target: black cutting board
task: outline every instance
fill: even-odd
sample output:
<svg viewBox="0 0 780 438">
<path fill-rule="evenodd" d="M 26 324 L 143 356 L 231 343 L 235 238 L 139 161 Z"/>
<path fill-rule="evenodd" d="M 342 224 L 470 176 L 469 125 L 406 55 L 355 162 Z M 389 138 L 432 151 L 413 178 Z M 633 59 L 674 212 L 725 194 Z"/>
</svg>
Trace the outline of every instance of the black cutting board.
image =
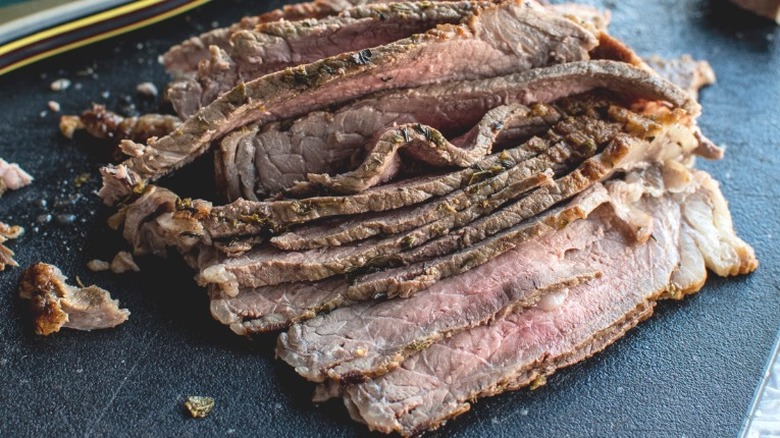
<svg viewBox="0 0 780 438">
<path fill-rule="evenodd" d="M 27 233 L 11 245 L 23 267 L 41 260 L 59 265 L 68 276 L 107 287 L 132 313 L 130 321 L 116 329 L 86 333 L 65 330 L 47 338 L 33 336 L 26 305 L 17 298 L 16 288 L 21 269 L 0 272 L 0 436 L 351 436 L 368 434 L 365 427 L 352 423 L 338 403 L 315 407 L 308 400 L 312 388 L 272 355 L 273 336 L 249 340 L 237 337 L 210 317 L 206 295 L 192 282 L 192 273 L 177 259 L 141 258 L 141 274 L 90 273 L 84 266 L 92 258 L 109 259 L 124 243 L 104 225 L 107 212 L 92 193 L 99 186 L 97 169 L 107 156 L 99 146 L 83 139 L 68 141 L 58 135 L 56 115 L 46 108 L 48 100 L 58 100 L 64 113 L 78 113 L 93 101 L 124 111 L 156 109 L 157 103 L 136 96 L 135 85 L 150 80 L 162 89 L 167 79 L 156 57 L 170 45 L 213 26 L 226 25 L 244 15 L 279 6 L 280 2 L 218 1 L 181 17 L 50 60 L 0 78 L 0 157 L 19 163 L 37 178 L 33 186 L 0 198 L 0 219 L 26 226 Z M 701 93 L 704 113 L 699 122 L 710 139 L 727 146 L 726 158 L 719 162 L 698 162 L 720 180 L 740 235 L 755 247 L 762 266 L 752 275 L 734 279 L 710 279 L 701 293 L 682 302 L 661 303 L 653 317 L 595 358 L 554 375 L 542 389 L 507 394 L 482 401 L 432 436 L 659 436 L 716 437 L 738 435 L 777 333 L 780 320 L 777 267 L 780 178 L 776 167 L 780 145 L 780 31 L 772 23 L 746 14 L 721 0 L 657 1 L 593 2 L 613 9 L 612 32 L 642 53 L 675 56 L 686 52 L 711 61 L 720 81 Z M 207 193 L 212 172 L 206 159 L 164 184 L 186 193 Z M 217 400 L 212 416 L 202 420 L 188 419 L 182 409 L 183 397 L 193 394 L 210 395 Z M 76 214 L 75 224 L 35 223 L 38 215 Z M 75 84 L 59 94 L 49 90 L 51 80 L 65 76 Z M 92 176 L 87 184 L 76 189 L 73 180 L 84 172 Z"/>
</svg>

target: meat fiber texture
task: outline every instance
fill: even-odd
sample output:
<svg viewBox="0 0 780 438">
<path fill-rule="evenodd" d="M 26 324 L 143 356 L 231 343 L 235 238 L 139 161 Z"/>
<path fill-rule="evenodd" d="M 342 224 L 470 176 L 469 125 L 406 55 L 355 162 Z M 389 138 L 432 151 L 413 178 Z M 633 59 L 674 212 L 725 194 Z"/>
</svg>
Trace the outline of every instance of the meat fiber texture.
<svg viewBox="0 0 780 438">
<path fill-rule="evenodd" d="M 240 335 L 281 330 L 276 353 L 306 379 L 319 383 L 316 399 L 342 398 L 351 416 L 373 430 L 414 436 L 466 411 L 477 398 L 540 384 L 554 371 L 597 353 L 651 314 L 657 299 L 681 298 L 702 288 L 709 270 L 720 276 L 747 274 L 758 267 L 752 248 L 737 237 L 717 181 L 693 167 L 695 157 L 720 158 L 723 151 L 706 139 L 695 122 L 701 110 L 692 91 L 715 78 L 706 67 L 687 58 L 665 63 L 651 60 L 661 74 L 689 91 L 664 80 L 628 48 L 605 32 L 609 16 L 579 5 L 549 6 L 536 1 L 436 2 L 372 5 L 381 2 L 324 0 L 285 8 L 185 42 L 165 55 L 166 66 L 178 76 L 180 112 L 193 114 L 166 137 L 121 142 L 128 161 L 104 168 L 103 200 L 124 205 L 110 221 L 138 253 L 166 255 L 173 246 L 197 272 L 197 281 L 209 289 L 212 315 Z M 150 182 L 184 165 L 213 146 L 219 188 L 231 202 L 223 206 L 204 199 L 185 199 Z M 349 35 L 371 29 L 364 40 Z M 316 43 L 325 35 L 333 45 Z"/>
<path fill-rule="evenodd" d="M 199 111 L 170 134 L 149 144 L 133 148 L 139 153 L 120 165 L 103 167 L 104 186 L 99 193 L 107 204 L 114 204 L 150 182 L 190 162 L 207 150 L 212 142 L 234 130 L 251 123 L 267 123 L 291 118 L 383 90 L 414 87 L 428 83 L 483 78 L 588 58 L 588 51 L 598 44 L 593 34 L 572 21 L 558 15 L 526 6 L 519 0 L 509 0 L 500 4 L 475 9 L 475 13 L 459 25 L 442 25 L 427 32 L 364 52 L 342 54 L 284 71 L 270 74 L 238 86 Z M 465 52 L 479 55 L 464 57 Z"/>
<path fill-rule="evenodd" d="M 533 307 L 521 307 L 492 322 L 444 339 L 408 359 L 396 370 L 380 378 L 344 389 L 344 399 L 353 418 L 366 423 L 373 430 L 410 435 L 434 428 L 451 417 L 467 411 L 471 400 L 526 386 L 566 366 L 595 354 L 639 322 L 651 315 L 654 301 L 664 298 L 680 298 L 701 288 L 706 278 L 706 267 L 722 275 L 736 275 L 752 271 L 756 265 L 752 250 L 734 235 L 723 199 L 715 182 L 703 172 L 694 172 L 689 185 L 668 190 L 660 196 L 646 195 L 631 206 L 652 219 L 653 239 L 637 242 L 612 207 L 601 208 L 588 218 L 549 238 L 547 251 L 562 251 L 554 255 L 560 263 L 600 272 L 600 277 L 573 287 L 559 289 L 556 296 Z M 405 314 L 396 312 L 397 326 L 404 326 Z"/>
</svg>

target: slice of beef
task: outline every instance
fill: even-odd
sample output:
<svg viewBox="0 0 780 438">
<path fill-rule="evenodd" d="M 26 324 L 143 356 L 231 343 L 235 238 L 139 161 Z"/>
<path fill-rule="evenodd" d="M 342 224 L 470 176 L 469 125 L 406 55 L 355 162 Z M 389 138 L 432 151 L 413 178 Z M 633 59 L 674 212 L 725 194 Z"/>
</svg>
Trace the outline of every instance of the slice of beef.
<svg viewBox="0 0 780 438">
<path fill-rule="evenodd" d="M 689 55 L 683 55 L 678 58 L 669 59 L 653 56 L 646 58 L 645 62 L 662 77 L 688 92 L 693 98 L 698 100 L 698 91 L 705 86 L 712 84 L 716 82 L 716 76 L 710 64 L 706 61 L 699 61 L 695 60 Z"/>
<path fill-rule="evenodd" d="M 637 141 L 633 145 L 613 143 L 614 150 L 608 150 L 589 160 L 575 172 L 560 179 L 552 190 L 539 189 L 543 196 L 530 195 L 494 214 L 481 219 L 458 231 L 411 251 L 394 255 L 397 259 L 414 261 L 443 254 L 448 254 L 424 263 L 368 275 L 360 279 L 347 293 L 351 299 L 361 296 L 367 299 L 379 295 L 407 297 L 433 286 L 443 279 L 459 276 L 485 264 L 525 242 L 539 236 L 539 222 L 551 225 L 544 216 L 535 217 L 557 204 L 591 187 L 595 181 L 606 178 L 618 170 L 626 170 L 649 163 L 680 159 L 695 149 L 695 138 L 689 130 L 686 134 L 676 134 L 671 138 L 667 134 L 647 133 L 651 136 L 658 135 L 652 142 Z M 369 368 L 345 368 L 337 371 L 328 363 L 317 363 L 317 360 L 329 360 L 335 356 L 327 354 L 332 349 L 308 338 L 310 331 L 291 331 L 280 337 L 280 355 L 309 379 L 320 381 L 327 376 L 336 379 L 357 379 L 383 372 L 397 362 L 384 356 L 377 359 L 377 369 L 370 368 L 371 363 L 366 364 Z M 642 240 L 648 239 L 652 230 L 644 216 L 621 212 L 621 217 L 633 227 L 632 231 Z M 583 216 L 564 217 L 560 227 L 564 228 L 572 221 L 587 215 L 587 209 L 582 209 Z M 304 324 L 316 326 L 318 319 Z M 321 356 L 309 354 L 313 351 L 322 352 Z M 302 345 L 306 350 L 296 350 Z M 339 350 L 343 358 L 344 350 Z"/>
<path fill-rule="evenodd" d="M 478 9 L 472 17 L 461 25 L 442 25 L 425 33 L 373 49 L 339 55 L 302 66 L 265 76 L 237 87 L 204 108 L 169 135 L 145 147 L 141 146 L 142 155 L 131 158 L 120 166 L 103 167 L 104 185 L 100 195 L 106 203 L 113 204 L 133 193 L 133 188 L 160 177 L 186 164 L 207 150 L 211 142 L 240 127 L 255 122 L 268 122 L 293 118 L 327 106 L 349 101 L 376 91 L 417 86 L 427 83 L 451 80 L 466 80 L 493 76 L 587 58 L 589 50 L 597 44 L 593 35 L 572 21 L 527 7 L 519 0 L 508 0 L 502 4 Z M 463 57 L 465 52 L 476 55 Z"/>
<path fill-rule="evenodd" d="M 387 235 L 400 233 L 432 222 L 448 212 L 459 211 L 467 207 L 469 198 L 477 195 L 482 196 L 480 189 L 485 184 L 480 184 L 470 189 L 459 189 L 440 199 L 440 203 L 444 203 L 448 206 L 441 209 L 437 203 L 425 203 L 421 205 L 406 207 L 386 212 L 364 214 L 354 218 L 336 218 L 320 223 L 304 226 L 272 238 L 271 242 L 275 247 L 286 250 L 295 250 L 319 248 L 327 246 L 338 246 L 378 235 Z M 530 141 L 523 144 L 519 149 L 501 153 L 496 155 L 497 160 L 491 159 L 474 168 L 471 177 L 474 181 L 485 181 L 499 177 L 501 168 L 509 168 L 511 163 L 530 159 L 550 146 L 546 142 Z M 560 120 L 561 114 L 555 109 L 546 105 L 536 104 L 527 110 L 527 116 L 514 125 L 504 125 L 503 129 L 514 129 L 519 138 L 536 133 Z"/>
<path fill-rule="evenodd" d="M 19 292 L 21 297 L 30 301 L 31 307 L 35 320 L 35 332 L 40 335 L 47 335 L 57 332 L 63 327 L 81 330 L 89 330 L 115 327 L 128 319 L 130 311 L 119 308 L 118 301 L 111 298 L 108 292 L 94 285 L 80 288 L 68 285 L 62 273 L 57 267 L 43 263 L 37 263 L 24 271 L 20 280 Z"/>
<path fill-rule="evenodd" d="M 260 248 L 241 257 L 228 259 L 204 269 L 199 276 L 200 284 L 223 283 L 226 277 L 235 278 L 238 286 L 256 287 L 293 281 L 317 280 L 334 275 L 352 272 L 368 267 L 381 267 L 382 260 L 395 257 L 398 253 L 416 248 L 435 238 L 446 235 L 480 217 L 488 215 L 506 203 L 517 199 L 531 189 L 551 183 L 552 170 L 565 175 L 577 163 L 591 156 L 601 147 L 616 139 L 621 131 L 621 125 L 606 123 L 585 115 L 561 120 L 546 136 L 552 140 L 546 141 L 536 137 L 529 141 L 545 152 L 518 164 L 504 159 L 506 168 L 498 167 L 496 176 L 473 186 L 465 194 L 462 204 L 457 208 L 445 200 L 433 202 L 440 211 L 439 218 L 410 232 L 338 247 L 296 252 L 285 252 L 270 248 Z M 516 221 L 543 211 L 533 207 L 546 209 L 549 203 L 539 201 L 538 197 L 522 209 L 509 208 L 517 217 Z M 423 259 L 404 258 L 404 263 L 413 263 Z M 545 193 L 544 188 L 530 193 Z M 425 254 L 425 251 L 412 251 L 416 254 Z M 480 168 L 487 168 L 481 162 Z M 504 222 L 511 226 L 511 220 Z"/>
<path fill-rule="evenodd" d="M 240 257 L 227 259 L 222 262 L 203 269 L 197 278 L 200 285 L 218 283 L 224 288 L 226 278 L 234 278 L 238 286 L 250 286 L 254 287 L 306 280 L 314 281 L 340 274 L 346 274 L 370 267 L 380 267 L 384 257 L 423 243 L 462 225 L 512 199 L 513 196 L 520 196 L 533 188 L 552 183 L 551 172 L 540 172 L 520 177 L 518 181 L 510 180 L 508 190 L 502 190 L 499 196 L 452 214 L 415 230 L 411 233 L 392 236 L 387 238 L 370 240 L 353 245 L 307 251 L 300 253 L 286 252 L 271 248 L 260 248 Z"/>
<path fill-rule="evenodd" d="M 601 236 L 587 247 L 561 254 L 568 262 L 586 265 L 603 273 L 600 278 L 572 288 L 552 302 L 529 309 L 521 308 L 488 324 L 460 333 L 433 345 L 407 360 L 396 370 L 380 378 L 345 389 L 345 401 L 352 416 L 374 430 L 412 435 L 436 428 L 448 419 L 468 411 L 470 401 L 527 386 L 542 384 L 555 370 L 587 358 L 609 345 L 638 323 L 651 315 L 655 301 L 664 298 L 681 298 L 700 289 L 706 277 L 707 259 L 718 254 L 742 254 L 736 258 L 729 258 L 729 273 L 746 274 L 757 267 L 752 248 L 737 238 L 732 228 L 721 227 L 709 238 L 720 242 L 714 247 L 700 247 L 696 241 L 700 234 L 711 232 L 724 217 L 711 206 L 724 202 L 716 184 L 705 174 L 697 171 L 695 192 L 667 193 L 660 197 L 646 196 L 633 207 L 653 219 L 653 238 L 641 243 L 625 232 L 623 222 L 606 206 L 586 220 L 573 225 L 568 231 L 572 240 L 587 236 Z M 410 313 L 383 317 L 384 326 L 403 323 Z M 692 207 L 686 202 L 689 197 L 709 199 Z M 694 270 L 696 275 L 680 277 L 679 272 Z M 629 270 L 626 266 L 626 260 L 633 261 Z"/>
<path fill-rule="evenodd" d="M 248 16 L 228 27 L 215 29 L 192 38 L 172 47 L 161 58 L 167 72 L 176 77 L 181 77 L 190 75 L 197 70 L 199 63 L 209 58 L 209 46 L 215 46 L 224 50 L 230 49 L 230 40 L 233 34 L 242 30 L 250 30 L 259 25 L 280 21 L 298 21 L 308 19 L 319 19 L 338 14 L 340 12 L 353 7 L 366 4 L 382 2 L 377 0 L 316 0 L 316 1 L 294 4 L 256 16 Z"/>
<path fill-rule="evenodd" d="M 648 73 L 617 62 L 593 61 L 585 63 L 571 63 L 509 76 L 465 83 L 441 85 L 379 95 L 335 112 L 315 112 L 294 122 L 285 132 L 278 125 L 266 126 L 261 134 L 258 127 L 230 134 L 216 154 L 218 182 L 230 200 L 241 196 L 254 201 L 306 177 L 306 173 L 337 173 L 345 170 L 342 163 L 365 145 L 376 132 L 398 123 L 423 123 L 447 133 L 458 127 L 475 125 L 486 112 L 497 105 L 538 101 L 545 102 L 594 88 L 603 87 L 630 96 L 656 100 L 669 100 L 696 113 L 696 105 L 689 96 Z"/>
<path fill-rule="evenodd" d="M 611 107 L 609 111 L 614 118 L 625 118 L 627 127 L 636 137 L 620 133 L 609 139 L 609 144 L 603 152 L 587 160 L 574 171 L 559 179 L 552 185 L 536 189 L 527 196 L 454 232 L 445 225 L 438 234 L 435 222 L 404 236 L 401 243 L 408 250 L 377 253 L 378 261 L 372 259 L 360 260 L 368 267 L 382 267 L 414 263 L 435 257 L 441 257 L 413 268 L 405 267 L 370 275 L 351 288 L 366 298 L 381 294 L 407 296 L 429 286 L 442 278 L 458 274 L 479 265 L 508 250 L 516 244 L 517 230 L 502 232 L 572 197 L 617 171 L 626 170 L 643 163 L 683 158 L 688 155 L 699 145 L 692 131 L 676 121 L 674 114 L 680 117 L 679 110 L 666 114 L 666 128 L 619 107 Z M 292 253 L 288 256 L 266 257 L 268 250 L 260 249 L 257 256 L 251 254 L 207 267 L 199 276 L 200 283 L 217 283 L 227 295 L 234 296 L 241 285 L 255 287 L 289 280 L 288 275 L 301 279 L 317 279 L 329 272 L 333 275 L 346 267 L 338 263 L 330 264 L 319 258 L 314 258 L 314 263 L 307 263 L 317 251 L 327 257 L 328 251 L 324 249 L 309 253 Z M 573 141 L 586 145 L 599 144 L 579 129 L 572 129 Z M 354 254 L 352 247 L 344 247 L 332 252 Z M 358 254 L 372 250 L 370 241 Z M 426 243 L 415 248 L 417 238 Z M 501 233 L 485 242 L 481 241 L 497 233 Z M 454 219 L 460 216 L 460 212 L 449 217 Z M 431 237 L 444 236 L 430 242 Z M 468 217 L 472 220 L 481 215 Z"/>
<path fill-rule="evenodd" d="M 228 297 L 216 288 L 211 289 L 211 310 L 214 317 L 221 322 L 230 326 L 235 333 L 243 335 L 278 330 L 338 308 L 349 306 L 373 298 L 355 294 L 350 290 L 355 281 L 341 277 L 335 277 L 315 283 L 302 282 L 257 288 L 242 288 L 235 297 Z M 594 190 L 591 196 L 584 196 L 565 208 L 557 208 L 543 214 L 536 220 L 524 227 L 524 240 L 533 241 L 535 237 L 544 236 L 558 229 L 561 223 L 571 222 L 588 215 L 590 211 L 603 201 L 604 190 Z M 434 291 L 450 291 L 446 287 L 450 280 L 443 280 L 424 293 L 437 293 Z M 490 271 L 491 267 L 483 268 L 475 268 Z M 587 280 L 587 274 L 580 279 Z M 406 300 L 393 300 L 401 303 Z"/>
<path fill-rule="evenodd" d="M 360 154 L 376 133 L 400 124 L 417 123 L 431 126 L 451 137 L 465 127 L 475 126 L 486 112 L 499 105 L 526 104 L 533 102 L 546 102 L 595 88 L 608 88 L 629 97 L 671 101 L 695 114 L 698 110 L 694 101 L 680 90 L 670 86 L 653 75 L 620 62 L 591 61 L 583 63 L 570 63 L 497 78 L 421 87 L 415 89 L 382 93 L 351 104 L 336 111 L 317 111 L 290 123 L 255 126 L 235 132 L 226 138 L 216 152 L 218 183 L 229 199 L 243 198 L 257 200 L 293 186 L 295 181 L 306 179 L 308 173 L 339 173 L 349 170 L 351 156 Z"/>
<path fill-rule="evenodd" d="M 514 205 L 478 221 L 463 229 L 411 251 L 398 254 L 388 258 L 407 262 L 454 250 L 466 246 L 464 250 L 423 263 L 353 278 L 339 285 L 332 283 L 315 297 L 310 296 L 299 306 L 291 303 L 282 307 L 269 307 L 249 296 L 241 297 L 242 289 L 234 303 L 228 294 L 213 294 L 212 309 L 214 315 L 240 333 L 278 329 L 286 317 L 288 323 L 309 319 L 318 309 L 329 310 L 336 307 L 387 295 L 407 295 L 437 284 L 440 280 L 463 273 L 479 266 L 525 242 L 586 216 L 589 209 L 587 203 L 577 202 L 565 210 L 556 209 L 514 226 L 521 219 L 542 211 L 588 187 L 591 179 L 600 179 L 620 168 L 627 169 L 638 164 L 673 160 L 686 156 L 696 147 L 696 138 L 690 130 L 674 124 L 665 134 L 646 132 L 657 137 L 653 142 L 633 152 L 621 162 L 619 157 L 627 152 L 624 147 L 617 147 L 612 152 L 593 159 L 578 171 L 558 181 L 559 191 L 544 191 L 536 202 Z M 274 288 L 259 288 L 252 290 L 250 295 L 260 295 L 263 291 L 287 298 L 295 296 L 302 283 L 291 283 Z M 635 217 L 628 211 L 623 213 L 626 222 L 635 224 L 635 232 L 647 238 L 650 231 L 641 215 Z M 233 279 L 221 278 L 231 295 L 237 291 L 228 286 Z M 488 236 L 508 227 L 513 227 L 481 242 Z"/>
<path fill-rule="evenodd" d="M 348 9 L 339 15 L 318 20 L 272 22 L 260 25 L 250 30 L 241 30 L 232 34 L 230 48 L 210 47 L 210 57 L 200 63 L 196 76 L 176 82 L 169 87 L 168 95 L 177 113 L 183 117 L 189 117 L 241 82 L 246 82 L 283 69 L 313 62 L 346 52 L 356 52 L 394 42 L 428 30 L 440 24 L 456 24 L 466 18 L 479 6 L 479 2 L 417 2 L 367 5 Z"/>
<path fill-rule="evenodd" d="M 17 225 L 9 225 L 1 221 L 0 222 L 0 271 L 4 271 L 7 266 L 13 267 L 17 267 L 18 263 L 14 259 L 14 252 L 4 245 L 9 240 L 15 239 L 21 235 L 24 231 L 24 229 Z"/>
</svg>

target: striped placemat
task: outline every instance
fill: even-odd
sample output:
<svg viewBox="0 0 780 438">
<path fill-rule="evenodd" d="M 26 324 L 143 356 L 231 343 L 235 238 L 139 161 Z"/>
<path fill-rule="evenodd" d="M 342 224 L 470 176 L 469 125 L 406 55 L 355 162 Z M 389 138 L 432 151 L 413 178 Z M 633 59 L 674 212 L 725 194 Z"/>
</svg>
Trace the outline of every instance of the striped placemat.
<svg viewBox="0 0 780 438">
<path fill-rule="evenodd" d="M 136 1 L 116 0 L 78 0 L 74 1 L 52 0 L 0 0 L 0 75 L 54 55 L 143 27 L 166 19 L 208 2 L 210 0 L 140 0 Z"/>
</svg>

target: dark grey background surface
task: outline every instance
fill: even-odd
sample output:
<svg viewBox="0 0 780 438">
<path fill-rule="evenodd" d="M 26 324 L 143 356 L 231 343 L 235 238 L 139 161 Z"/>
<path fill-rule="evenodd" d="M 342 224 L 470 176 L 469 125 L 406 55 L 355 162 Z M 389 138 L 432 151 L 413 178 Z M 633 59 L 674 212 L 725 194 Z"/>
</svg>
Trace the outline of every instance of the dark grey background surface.
<svg viewBox="0 0 780 438">
<path fill-rule="evenodd" d="M 16 289 L 21 268 L 0 273 L 0 435 L 7 436 L 352 436 L 368 434 L 364 427 L 351 422 L 338 403 L 315 408 L 307 399 L 312 388 L 272 356 L 273 337 L 243 340 L 210 318 L 205 293 L 194 285 L 191 274 L 177 258 L 140 260 L 142 273 L 121 275 L 88 272 L 84 263 L 93 258 L 109 259 L 124 243 L 104 225 L 107 213 L 92 192 L 99 187 L 97 167 L 107 158 L 99 146 L 80 138 L 72 143 L 58 136 L 57 117 L 45 107 L 48 100 L 60 101 L 64 113 L 81 112 L 92 100 L 123 111 L 156 109 L 157 103 L 135 95 L 135 84 L 150 79 L 162 89 L 167 78 L 155 58 L 170 45 L 191 35 L 273 7 L 281 2 L 217 1 L 185 16 L 74 52 L 0 78 L 0 157 L 19 163 L 37 178 L 33 186 L 0 198 L 0 219 L 25 226 L 28 233 L 11 245 L 22 267 L 41 260 L 59 265 L 68 276 L 104 286 L 133 313 L 128 323 L 116 329 L 86 333 L 65 330 L 47 338 L 34 337 L 26 305 L 17 298 Z M 770 22 L 750 16 L 720 0 L 652 1 L 592 2 L 613 9 L 612 31 L 642 54 L 674 56 L 687 52 L 711 62 L 720 80 L 701 94 L 704 113 L 699 121 L 708 137 L 728 147 L 725 161 L 699 163 L 721 181 L 740 235 L 755 246 L 762 265 L 755 274 L 740 279 L 710 279 L 701 294 L 681 302 L 660 304 L 655 316 L 595 358 L 561 372 L 536 392 L 522 391 L 480 401 L 467 413 L 433 436 L 681 436 L 694 437 L 734 436 L 739 433 L 780 324 L 780 298 L 776 269 L 778 261 L 778 151 L 780 139 L 780 31 Z M 191 193 L 207 193 L 212 176 L 208 163 L 202 162 L 163 184 Z M 194 393 L 216 397 L 216 408 L 206 420 L 187 419 L 182 408 L 183 397 Z M 37 215 L 75 213 L 76 224 L 35 224 Z M 58 93 L 49 90 L 49 82 L 62 76 L 80 85 Z M 84 171 L 93 178 L 78 190 L 72 181 Z"/>
</svg>

